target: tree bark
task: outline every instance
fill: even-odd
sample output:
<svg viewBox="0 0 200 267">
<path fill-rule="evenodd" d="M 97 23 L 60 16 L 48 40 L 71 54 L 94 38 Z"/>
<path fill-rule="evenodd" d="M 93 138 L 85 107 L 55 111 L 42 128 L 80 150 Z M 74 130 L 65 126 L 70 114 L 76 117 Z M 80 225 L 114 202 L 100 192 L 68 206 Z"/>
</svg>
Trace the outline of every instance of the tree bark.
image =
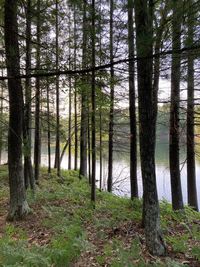
<svg viewBox="0 0 200 267">
<path fill-rule="evenodd" d="M 26 195 L 24 183 L 24 179 L 22 163 L 22 144 L 23 122 L 23 93 L 20 79 L 13 78 L 8 80 L 9 100 L 9 117 L 8 150 L 8 164 L 9 176 L 10 198 L 10 204 L 9 211 L 7 219 L 9 220 L 22 219 L 30 210 L 27 203 L 26 199 Z M 5 40 L 6 56 L 7 72 L 9 76 L 15 77 L 20 75 L 19 49 L 18 40 L 17 12 L 17 1 L 13 0 L 5 0 Z"/>
<path fill-rule="evenodd" d="M 77 103 L 77 86 L 76 77 L 74 77 L 74 130 L 75 134 L 74 149 L 74 170 L 77 170 L 78 166 L 78 120 Z M 76 64 L 77 56 L 76 58 L 77 48 L 77 29 L 76 12 L 76 5 L 74 5 L 74 69 L 76 69 Z"/>
<path fill-rule="evenodd" d="M 188 200 L 188 204 L 198 211 L 198 203 L 197 196 L 196 181 L 195 158 L 195 144 L 194 121 L 194 56 L 189 51 L 188 55 L 188 59 L 187 80 L 188 87 L 187 110 L 187 180 Z M 194 22 L 195 20 L 194 15 L 194 11 L 192 7 L 193 5 L 193 0 L 190 0 L 188 4 L 189 4 L 188 11 L 188 33 L 187 44 L 188 46 L 192 46 L 194 41 Z"/>
<path fill-rule="evenodd" d="M 95 63 L 95 17 L 95 0 L 92 0 L 92 34 L 91 38 L 92 52 L 92 69 L 93 67 L 92 74 L 92 91 L 91 95 L 92 111 L 91 123 L 92 135 L 91 147 L 92 149 L 92 168 L 91 187 L 91 201 L 95 203 L 96 195 L 95 191 L 96 187 L 96 125 L 95 121 L 96 117 L 96 94 L 95 75 L 95 69 L 94 71 Z"/>
<path fill-rule="evenodd" d="M 146 244 L 149 251 L 155 255 L 164 255 L 166 251 L 165 245 L 162 236 L 160 225 L 159 205 L 158 200 L 156 184 L 155 163 L 155 138 L 156 116 L 154 108 L 153 90 L 152 83 L 152 67 L 153 63 L 152 58 L 153 51 L 152 50 L 153 38 L 151 17 L 149 4 L 144 0 L 135 0 L 135 9 L 136 31 L 136 46 L 138 59 L 137 63 L 138 79 L 139 116 L 139 121 L 140 125 L 139 129 L 140 145 L 140 152 L 142 175 L 144 195 L 143 196 L 143 216 L 144 220 Z"/>
<path fill-rule="evenodd" d="M 59 76 L 56 76 L 56 145 L 55 162 L 55 166 L 57 169 L 57 176 L 60 177 L 60 111 L 59 106 L 60 102 L 59 85 Z M 59 51 L 58 36 L 59 32 L 58 17 L 58 0 L 56 0 L 55 6 L 56 14 L 56 52 L 56 70 L 57 72 L 59 68 L 58 63 L 59 65 Z"/>
<path fill-rule="evenodd" d="M 40 79 L 38 76 L 36 79 L 36 83 L 35 108 L 35 134 L 34 153 L 34 157 L 35 173 L 35 177 L 36 183 L 38 183 L 39 177 L 40 166 L 41 148 L 41 138 L 40 119 Z M 40 44 L 41 32 L 40 25 L 41 27 L 40 8 L 40 0 L 37 0 L 37 42 L 36 69 L 39 70 L 40 66 Z"/>
<path fill-rule="evenodd" d="M 32 92 L 31 87 L 31 80 L 28 76 L 25 81 L 25 99 L 24 120 L 24 125 L 23 129 L 24 141 L 24 148 L 25 146 L 24 153 L 24 171 L 25 187 L 28 188 L 30 184 L 31 190 L 35 190 L 35 179 L 34 177 L 32 164 L 31 157 L 31 96 Z M 27 0 L 26 15 L 26 73 L 27 77 L 30 73 L 31 63 L 31 0 Z"/>
<path fill-rule="evenodd" d="M 71 119 L 72 115 L 71 111 L 72 105 L 72 90 L 71 77 L 69 77 L 69 119 L 68 124 L 69 122 L 68 127 L 68 138 L 69 142 L 68 149 L 68 169 L 71 170 L 71 142 L 72 144 L 71 139 L 71 125 L 72 117 Z"/>
<path fill-rule="evenodd" d="M 136 117 L 135 96 L 135 64 L 134 60 L 133 60 L 129 62 L 129 105 L 130 127 L 130 176 L 131 194 L 131 198 L 132 200 L 135 196 L 137 199 L 138 195 L 137 172 L 137 124 Z M 133 17 L 133 0 L 128 0 L 128 38 L 129 54 L 129 58 L 133 59 L 134 57 L 134 38 Z"/>
<path fill-rule="evenodd" d="M 170 122 L 169 153 L 170 173 L 171 181 L 172 201 L 172 205 L 174 210 L 178 210 L 183 209 L 183 202 L 181 184 L 180 171 L 179 166 L 180 162 L 179 157 L 179 140 L 180 136 L 179 129 L 179 116 L 180 94 L 180 55 L 175 52 L 181 49 L 181 32 L 180 9 L 180 5 L 179 1 L 173 0 L 172 2 L 173 6 L 172 29 L 172 58 L 171 81 L 171 95 L 170 118 Z"/>
<path fill-rule="evenodd" d="M 50 126 L 50 106 L 49 91 L 49 82 L 47 78 L 47 119 L 48 127 L 47 132 L 48 130 L 47 135 L 48 151 L 48 172 L 50 175 L 51 171 L 51 133 L 50 129 L 51 131 Z"/>
<path fill-rule="evenodd" d="M 113 0 L 110 0 L 110 61 L 111 65 L 110 72 L 110 105 L 109 124 L 109 143 L 108 162 L 108 177 L 107 186 L 108 192 L 112 192 L 113 174 L 113 138 L 114 118 L 114 73 L 113 58 L 114 57 L 113 50 L 113 13 L 114 5 Z"/>
<path fill-rule="evenodd" d="M 87 105 L 88 99 L 87 95 L 86 78 L 84 74 L 83 76 L 83 83 L 81 93 L 81 121 L 80 142 L 80 179 L 82 175 L 83 176 L 87 177 L 87 138 L 88 124 L 88 120 L 87 116 L 89 116 L 88 113 Z M 86 7 L 87 3 L 88 2 L 84 1 L 83 6 L 83 37 L 82 58 L 82 67 L 84 68 L 86 67 L 87 57 L 87 42 L 88 38 L 87 31 L 87 24 Z"/>
</svg>

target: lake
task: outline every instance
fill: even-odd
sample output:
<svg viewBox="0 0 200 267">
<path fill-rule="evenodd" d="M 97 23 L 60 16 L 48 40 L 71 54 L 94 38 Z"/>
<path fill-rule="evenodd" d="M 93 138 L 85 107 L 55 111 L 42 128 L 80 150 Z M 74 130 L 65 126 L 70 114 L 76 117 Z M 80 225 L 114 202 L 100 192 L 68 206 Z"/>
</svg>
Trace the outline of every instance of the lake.
<svg viewBox="0 0 200 267">
<path fill-rule="evenodd" d="M 166 200 L 171 202 L 171 189 L 169 168 L 168 159 L 168 144 L 158 144 L 156 151 L 156 170 L 157 182 L 158 196 L 160 200 Z M 113 170 L 113 193 L 120 196 L 130 196 L 130 176 L 129 171 L 130 167 L 129 160 L 129 154 L 124 152 L 122 153 L 116 152 L 114 153 Z M 185 159 L 185 151 L 181 150 L 180 155 L 180 161 L 183 162 L 180 167 L 181 169 L 181 176 L 183 199 L 185 204 L 187 204 L 187 171 Z M 108 166 L 107 155 L 104 151 L 103 166 L 103 188 L 105 191 L 107 184 Z M 198 199 L 198 204 L 200 208 L 200 162 L 196 159 L 196 179 Z M 142 180 L 139 159 L 138 161 L 138 182 L 139 196 L 142 197 Z M 67 169 L 68 165 L 68 158 L 66 153 L 60 166 L 64 169 Z M 99 186 L 99 181 L 100 165 L 98 159 L 96 164 L 97 180 L 97 186 Z M 42 163 L 47 166 L 47 151 L 45 154 L 45 148 L 42 157 Z M 74 165 L 74 159 L 72 155 L 72 170 Z M 54 161 L 54 155 L 52 155 L 52 164 Z"/>
<path fill-rule="evenodd" d="M 158 144 L 156 152 L 156 168 L 157 182 L 158 196 L 160 200 L 166 200 L 171 202 L 171 192 L 170 177 L 168 159 L 168 149 L 167 144 Z M 113 191 L 116 195 L 130 197 L 130 189 L 129 158 L 129 154 L 124 152 L 122 153 L 116 152 L 114 153 L 113 170 Z M 181 176 L 183 199 L 185 204 L 187 204 L 187 173 L 186 164 L 183 163 L 181 166 Z M 200 208 L 200 164 L 197 159 L 196 164 L 196 179 L 198 199 L 198 204 Z M 108 172 L 107 161 L 107 154 L 104 153 L 103 164 L 103 188 L 105 191 L 107 184 L 107 176 Z M 142 180 L 139 159 L 138 161 L 138 182 L 139 196 L 142 197 Z M 42 160 L 41 158 L 42 165 L 46 166 L 48 161 L 47 154 L 47 149 L 45 145 L 42 150 Z M 68 165 L 68 157 L 66 153 L 61 164 L 61 168 L 67 169 Z M 99 181 L 100 165 L 98 159 L 96 164 L 97 178 L 97 186 L 99 186 Z M 3 151 L 2 156 L 2 163 L 7 162 L 7 153 Z M 185 155 L 184 151 L 181 151 L 181 162 L 185 162 Z M 54 162 L 54 154 L 52 154 L 52 167 Z M 74 165 L 74 159 L 72 155 L 72 170 Z"/>
</svg>

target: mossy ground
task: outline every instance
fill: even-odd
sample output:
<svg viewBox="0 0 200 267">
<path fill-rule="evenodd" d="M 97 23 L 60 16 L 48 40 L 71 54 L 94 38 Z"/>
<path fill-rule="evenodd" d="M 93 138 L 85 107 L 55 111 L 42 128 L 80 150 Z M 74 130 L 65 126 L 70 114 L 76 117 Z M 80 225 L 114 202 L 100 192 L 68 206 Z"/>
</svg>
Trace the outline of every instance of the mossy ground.
<svg viewBox="0 0 200 267">
<path fill-rule="evenodd" d="M 48 177 L 46 169 L 42 169 L 40 183 L 34 196 L 28 191 L 28 199 L 32 212 L 25 220 L 11 223 L 5 221 L 8 204 L 7 168 L 4 166 L 0 168 L 0 196 L 1 200 L 0 213 L 0 266 L 15 266 L 46 267 L 50 266 L 61 267 L 69 266 L 80 267 L 105 266 L 120 267 L 143 266 L 200 266 L 200 214 L 187 207 L 184 213 L 174 212 L 171 209 L 171 205 L 165 202 L 161 202 L 161 214 L 162 226 L 169 253 L 167 257 L 155 257 L 149 254 L 145 246 L 144 234 L 141 224 L 141 218 L 142 204 L 140 200 L 131 201 L 125 198 L 120 198 L 108 193 L 97 190 L 97 196 L 95 210 L 90 201 L 90 187 L 85 179 L 79 180 L 77 171 L 62 171 L 63 181 L 57 178 L 54 172 Z"/>
</svg>

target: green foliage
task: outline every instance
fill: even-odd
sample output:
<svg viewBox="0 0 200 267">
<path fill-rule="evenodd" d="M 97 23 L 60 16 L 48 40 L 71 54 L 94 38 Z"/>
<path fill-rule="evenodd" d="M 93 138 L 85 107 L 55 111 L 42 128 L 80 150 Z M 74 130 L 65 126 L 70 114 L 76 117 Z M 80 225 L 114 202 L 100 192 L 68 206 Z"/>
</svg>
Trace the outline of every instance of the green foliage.
<svg viewBox="0 0 200 267">
<path fill-rule="evenodd" d="M 131 201 L 126 198 L 120 198 L 106 192 L 101 192 L 97 190 L 97 195 L 96 208 L 94 209 L 90 201 L 90 188 L 87 181 L 83 176 L 80 181 L 78 172 L 74 171 L 62 171 L 62 182 L 58 178 L 54 169 L 49 177 L 46 168 L 42 168 L 41 173 L 40 184 L 36 191 L 35 197 L 28 191 L 28 200 L 32 207 L 39 205 L 42 216 L 40 225 L 52 234 L 47 245 L 35 245 L 28 243 L 28 233 L 18 226 L 11 224 L 6 225 L 5 232 L 0 242 L 0 266 L 23 266 L 27 267 L 42 266 L 46 267 L 55 266 L 61 267 L 69 266 L 74 262 L 78 260 L 80 253 L 86 251 L 93 255 L 99 248 L 96 242 L 101 244 L 101 250 L 98 254 L 94 256 L 97 263 L 102 266 L 106 264 L 113 267 L 130 266 L 142 267 L 151 266 L 166 266 L 171 267 L 184 266 L 174 261 L 172 261 L 168 258 L 160 260 L 158 259 L 148 262 L 143 256 L 143 245 L 140 241 L 140 232 L 132 237 L 132 241 L 130 238 L 126 239 L 127 229 L 132 226 L 132 222 L 134 222 L 134 227 L 140 227 L 142 210 L 142 201 L 137 199 Z M 167 244 L 171 246 L 176 253 L 188 253 L 199 261 L 199 250 L 198 246 L 193 247 L 189 246 L 189 240 L 194 240 L 197 245 L 200 239 L 199 232 L 199 225 L 192 222 L 199 220 L 199 214 L 189 207 L 185 207 L 185 212 L 173 212 L 170 204 L 165 201 L 160 204 L 161 210 L 161 220 Z M 2 187 L 6 189 L 7 181 L 7 167 L 3 166 L 0 170 L 0 180 L 6 184 Z M 95 242 L 89 241 L 89 235 L 95 235 Z M 176 232 L 176 227 L 181 230 Z M 137 231 L 134 228 L 130 231 Z"/>
<path fill-rule="evenodd" d="M 184 234 L 180 236 L 167 236 L 166 239 L 172 246 L 174 252 L 176 252 L 185 253 L 188 249 L 187 240 L 188 242 L 189 234 Z"/>
<path fill-rule="evenodd" d="M 192 249 L 192 254 L 200 263 L 200 247 L 198 246 L 194 246 Z"/>
</svg>

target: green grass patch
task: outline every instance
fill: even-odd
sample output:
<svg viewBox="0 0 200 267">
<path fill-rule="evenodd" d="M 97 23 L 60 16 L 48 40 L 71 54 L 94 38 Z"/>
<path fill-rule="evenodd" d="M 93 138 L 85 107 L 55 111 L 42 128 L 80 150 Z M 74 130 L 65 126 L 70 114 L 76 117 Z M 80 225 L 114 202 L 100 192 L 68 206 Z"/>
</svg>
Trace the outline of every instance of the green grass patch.
<svg viewBox="0 0 200 267">
<path fill-rule="evenodd" d="M 184 266 L 176 259 L 154 259 L 150 261 L 144 257 L 144 237 L 140 228 L 142 216 L 142 201 L 137 199 L 132 200 L 115 196 L 106 192 L 101 192 L 97 190 L 95 210 L 91 204 L 90 199 L 90 187 L 87 180 L 83 177 L 80 181 L 78 172 L 74 171 L 62 171 L 62 179 L 58 178 L 54 169 L 48 176 L 46 168 L 42 168 L 39 184 L 34 195 L 28 190 L 28 201 L 35 214 L 39 213 L 41 216 L 38 227 L 42 227 L 51 233 L 50 241 L 44 245 L 29 242 L 30 231 L 25 231 L 23 226 L 12 224 L 7 224 L 5 228 L 5 232 L 0 241 L 0 267 L 16 266 L 39 267 L 49 267 L 53 266 L 60 267 L 71 266 L 72 263 L 78 261 L 81 253 L 90 253 L 98 265 L 103 266 L 108 263 L 108 266 L 116 267 L 149 266 L 167 266 L 171 267 Z M 170 204 L 166 202 L 161 202 L 160 206 L 161 214 L 161 222 L 167 244 L 171 246 L 174 253 L 187 253 L 196 260 L 200 260 L 200 250 L 198 245 L 200 241 L 200 234 L 199 223 L 193 223 L 200 221 L 200 214 L 196 212 L 189 207 L 186 207 L 184 212 L 173 212 Z M 7 179 L 7 166 L 0 167 L 0 196 L 3 201 L 8 194 Z M 192 247 L 190 243 L 191 239 L 197 244 Z M 2 208 L 1 213 L 6 211 Z M 131 238 L 128 237 L 131 232 Z"/>
</svg>

